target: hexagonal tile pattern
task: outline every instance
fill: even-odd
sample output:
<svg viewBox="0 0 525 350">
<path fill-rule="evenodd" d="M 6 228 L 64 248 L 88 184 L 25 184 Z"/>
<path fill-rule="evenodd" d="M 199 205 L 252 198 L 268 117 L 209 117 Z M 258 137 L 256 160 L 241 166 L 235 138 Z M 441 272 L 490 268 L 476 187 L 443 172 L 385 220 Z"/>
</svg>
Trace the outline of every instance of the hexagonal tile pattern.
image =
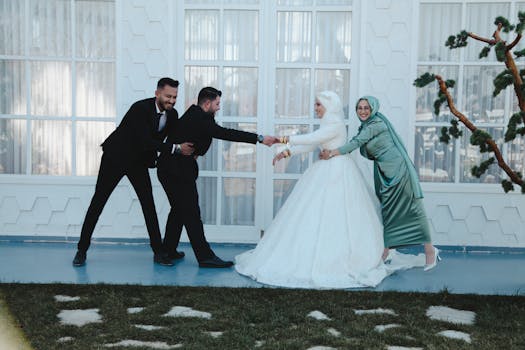
<svg viewBox="0 0 525 350">
<path fill-rule="evenodd" d="M 385 66 L 390 62 L 391 52 L 389 44 L 388 39 L 384 38 L 375 38 L 369 45 L 369 53 L 372 60 L 375 66 Z M 383 78 L 383 84 L 388 80 Z"/>
<path fill-rule="evenodd" d="M 374 20 L 369 27 L 375 35 L 375 36 L 379 38 L 388 37 L 391 30 L 392 22 L 391 16 L 387 10 L 381 9 L 374 11 Z"/>
<path fill-rule="evenodd" d="M 406 94 L 407 86 L 406 80 L 398 79 L 392 79 L 388 87 L 388 101 L 392 107 L 404 107 L 406 98 L 405 99 Z"/>
<path fill-rule="evenodd" d="M 33 222 L 36 224 L 46 224 L 50 221 L 52 211 L 50 203 L 47 197 L 38 197 L 35 201 L 33 207 L 31 211 L 33 216 Z"/>
<path fill-rule="evenodd" d="M 153 22 L 149 24 L 148 29 L 145 34 L 146 41 L 147 45 L 147 48 L 157 50 L 167 49 L 167 40 L 168 34 L 160 22 Z M 151 59 L 148 57 L 148 61 Z"/>
<path fill-rule="evenodd" d="M 479 206 L 474 206 L 470 208 L 470 209 L 465 220 L 468 228 L 468 231 L 475 234 L 484 232 L 484 228 L 487 220 L 483 208 Z"/>
<path fill-rule="evenodd" d="M 80 199 L 81 198 L 69 198 L 65 210 L 65 218 L 68 225 L 82 225 L 87 210 L 89 205 L 89 201 L 84 205 Z"/>
<path fill-rule="evenodd" d="M 390 46 L 393 51 L 399 51 L 403 52 L 407 46 L 407 42 L 410 42 L 410 37 L 409 32 L 405 23 L 393 23 L 389 35 L 389 39 Z M 405 64 L 409 64 L 408 60 Z"/>
<path fill-rule="evenodd" d="M 391 78 L 396 79 L 404 79 L 406 80 L 409 75 L 410 69 L 409 59 L 406 53 L 397 51 L 392 53 L 391 56 L 389 66 L 395 68 L 390 70 L 390 74 Z M 405 86 L 405 91 L 407 88 L 407 86 L 411 86 L 411 84 Z"/>
<path fill-rule="evenodd" d="M 132 39 L 127 45 L 127 49 L 133 63 L 143 64 L 147 60 L 149 53 L 147 49 L 147 43 L 146 39 L 144 35 L 135 35 Z M 128 73 L 133 74 L 133 71 Z"/>
<path fill-rule="evenodd" d="M 439 205 L 433 212 L 431 219 L 432 226 L 433 226 L 435 231 L 441 233 L 448 232 L 452 226 L 453 222 L 453 218 L 449 206 L 445 205 Z"/>
<path fill-rule="evenodd" d="M 502 211 L 500 218 L 500 224 L 502 228 L 504 234 L 509 235 L 515 235 L 520 233 L 523 226 L 523 222 L 517 209 L 513 207 L 505 207 Z"/>
<path fill-rule="evenodd" d="M 382 98 L 378 95 L 382 94 L 386 94 L 388 87 L 387 83 L 389 80 L 387 71 L 385 67 L 376 67 L 374 71 L 369 74 L 368 78 L 370 86 L 374 89 L 377 98 Z M 384 111 L 385 109 L 383 104 L 380 109 Z"/>
<path fill-rule="evenodd" d="M 16 223 L 20 212 L 20 208 L 18 203 L 15 197 L 3 197 L 0 206 L 0 222 L 5 223 L 12 223 L 12 224 Z"/>
<path fill-rule="evenodd" d="M 150 78 L 145 65 L 146 64 L 140 63 L 133 65 L 133 74 L 129 75 L 129 80 L 131 84 L 131 88 L 135 90 L 148 91 L 151 89 L 154 89 L 152 84 L 149 84 Z M 143 94 L 142 98 L 146 98 Z M 145 95 L 148 96 L 150 95 Z"/>
<path fill-rule="evenodd" d="M 159 50 L 151 50 L 149 54 L 149 58 L 145 63 L 148 74 L 152 77 L 157 77 L 159 78 L 165 75 L 169 68 L 168 60 L 164 53 Z"/>
<path fill-rule="evenodd" d="M 378 9 L 389 9 L 392 5 L 392 1 L 390 0 L 376 0 L 375 3 L 375 7 Z"/>
<path fill-rule="evenodd" d="M 148 0 L 148 4 L 145 8 L 146 14 L 149 20 L 152 21 L 161 21 L 166 16 L 167 6 L 168 3 L 164 0 Z"/>
<path fill-rule="evenodd" d="M 148 27 L 149 22 L 145 8 L 141 7 L 131 7 L 126 13 L 126 18 L 128 19 L 132 33 L 137 35 L 139 34 L 143 34 L 144 30 Z"/>
</svg>

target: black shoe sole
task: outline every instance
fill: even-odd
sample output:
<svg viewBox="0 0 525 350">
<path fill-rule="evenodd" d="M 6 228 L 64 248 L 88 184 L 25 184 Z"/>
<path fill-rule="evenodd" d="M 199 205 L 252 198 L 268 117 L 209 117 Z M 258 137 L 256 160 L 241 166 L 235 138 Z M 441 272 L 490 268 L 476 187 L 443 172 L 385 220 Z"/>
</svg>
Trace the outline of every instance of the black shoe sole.
<svg viewBox="0 0 525 350">
<path fill-rule="evenodd" d="M 218 265 L 212 264 L 199 264 L 199 267 L 206 268 L 228 268 L 233 266 L 233 264 Z"/>
</svg>

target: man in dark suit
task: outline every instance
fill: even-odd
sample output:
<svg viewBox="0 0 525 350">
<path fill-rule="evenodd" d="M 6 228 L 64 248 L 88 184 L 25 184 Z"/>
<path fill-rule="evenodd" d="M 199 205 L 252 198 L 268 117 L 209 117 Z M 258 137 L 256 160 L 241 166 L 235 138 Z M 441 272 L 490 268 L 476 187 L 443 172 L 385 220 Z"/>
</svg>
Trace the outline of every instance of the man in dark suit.
<svg viewBox="0 0 525 350">
<path fill-rule="evenodd" d="M 137 195 L 141 205 L 150 240 L 150 245 L 154 253 L 154 262 L 162 265 L 171 266 L 174 264 L 163 248 L 158 221 L 152 193 L 152 187 L 148 169 L 156 167 L 157 152 L 161 151 L 166 154 L 179 153 L 189 155 L 194 151 L 190 143 L 175 144 L 171 142 L 162 142 L 166 137 L 168 128 L 175 129 L 178 121 L 178 113 L 174 108 L 178 92 L 178 82 L 170 78 L 162 78 L 158 82 L 154 98 L 150 98 L 136 102 L 131 106 L 119 125 L 102 144 L 103 152 L 95 190 L 83 224 L 77 252 L 73 261 L 73 266 L 81 266 L 85 264 L 86 255 L 96 223 L 110 195 L 123 177 L 127 176 Z"/>
<path fill-rule="evenodd" d="M 269 146 L 279 141 L 276 137 L 259 135 L 253 133 L 221 127 L 215 122 L 214 115 L 220 108 L 221 91 L 211 87 L 206 87 L 199 92 L 197 105 L 191 105 L 181 118 L 176 128 L 170 128 L 167 140 L 171 143 L 181 143 L 188 141 L 194 145 L 194 156 L 188 156 L 181 154 L 172 155 L 168 152 L 161 152 L 158 163 L 157 170 L 158 177 L 168 197 L 171 208 L 167 221 L 164 242 L 165 249 L 171 257 L 175 259 L 183 257 L 184 253 L 176 251 L 184 225 L 194 252 L 200 267 L 230 267 L 234 263 L 230 261 L 224 261 L 215 255 L 205 237 L 198 199 L 198 194 L 196 182 L 198 174 L 197 156 L 203 156 L 208 150 L 213 138 L 254 144 L 259 142 Z"/>
</svg>

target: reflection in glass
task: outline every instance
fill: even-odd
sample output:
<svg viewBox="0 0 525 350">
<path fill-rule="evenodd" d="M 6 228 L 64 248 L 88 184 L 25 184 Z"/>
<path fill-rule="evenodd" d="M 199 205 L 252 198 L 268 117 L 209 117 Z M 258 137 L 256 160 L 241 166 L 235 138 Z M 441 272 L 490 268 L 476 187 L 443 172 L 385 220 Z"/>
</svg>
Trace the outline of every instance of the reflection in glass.
<svg viewBox="0 0 525 350">
<path fill-rule="evenodd" d="M 0 60 L 0 86 L 0 114 L 10 114 L 25 115 L 27 110 L 26 101 L 26 94 L 25 81 L 26 77 L 24 63 L 23 61 L 11 60 Z"/>
<path fill-rule="evenodd" d="M 441 104 L 440 113 L 438 117 L 435 116 L 434 111 L 434 102 L 438 96 L 438 86 L 436 81 L 422 88 L 417 88 L 416 91 L 417 95 L 416 108 L 416 122 L 446 122 L 455 117 L 450 113 L 447 103 Z M 441 75 L 444 80 L 456 80 L 456 87 L 458 83 L 458 66 L 418 66 L 418 77 L 427 72 Z M 457 88 L 449 90 L 457 104 Z"/>
<path fill-rule="evenodd" d="M 292 191 L 297 181 L 296 179 L 276 179 L 273 183 L 274 192 L 273 201 L 273 216 L 275 217 L 276 214 L 285 202 Z"/>
<path fill-rule="evenodd" d="M 226 10 L 224 13 L 224 60 L 247 61 L 258 61 L 258 56 L 259 41 L 258 36 L 258 11 L 232 10 Z"/>
<path fill-rule="evenodd" d="M 303 154 L 298 154 L 289 158 L 283 159 L 276 163 L 274 167 L 274 173 L 301 174 L 308 168 L 309 164 L 309 153 L 301 153 Z M 276 125 L 275 130 L 275 135 L 279 137 L 280 136 L 286 136 L 309 133 L 310 130 L 308 125 Z M 279 149 L 275 150 L 279 152 Z"/>
<path fill-rule="evenodd" d="M 26 23 L 22 14 L 24 13 L 24 1 L 0 0 L 0 11 L 1 15 L 0 26 L 0 55 L 21 55 L 24 53 L 25 41 L 25 27 Z"/>
<path fill-rule="evenodd" d="M 222 206 L 222 217 L 221 224 L 226 225 L 254 225 L 255 209 L 255 179 L 249 178 L 224 178 L 223 181 Z"/>
<path fill-rule="evenodd" d="M 315 50 L 316 62 L 325 63 L 349 63 L 351 55 L 351 12 L 319 12 L 317 16 L 316 35 L 316 46 Z"/>
<path fill-rule="evenodd" d="M 222 143 L 223 147 L 222 152 L 223 170 L 225 171 L 256 172 L 256 145 L 248 143 L 224 141 Z M 253 123 L 224 123 L 223 127 L 256 133 L 257 131 L 257 124 Z"/>
<path fill-rule="evenodd" d="M 276 113 L 276 118 L 308 118 L 311 114 L 312 107 L 310 101 L 310 69 L 276 69 Z"/>
<path fill-rule="evenodd" d="M 459 61 L 460 50 L 451 50 L 447 47 L 444 44 L 449 36 L 460 32 L 464 28 L 461 28 L 461 4 L 454 4 L 420 3 L 419 30 L 419 48 L 418 59 L 421 61 Z"/>
<path fill-rule="evenodd" d="M 115 44 L 116 40 L 115 27 L 115 3 L 111 1 L 89 0 L 75 1 L 76 23 L 76 53 L 78 57 L 101 58 L 115 58 Z"/>
<path fill-rule="evenodd" d="M 0 174 L 25 174 L 26 164 L 26 154 L 27 140 L 26 129 L 27 121 L 18 119 L 0 119 Z"/>
<path fill-rule="evenodd" d="M 277 15 L 277 62 L 311 62 L 312 52 L 311 54 L 312 34 L 312 12 L 278 12 Z"/>
<path fill-rule="evenodd" d="M 258 89 L 258 68 L 224 67 L 223 73 L 224 77 L 224 90 L 221 98 L 222 112 L 223 116 L 232 116 L 253 117 L 257 117 Z"/>
<path fill-rule="evenodd" d="M 472 133 L 467 128 L 463 128 L 463 137 L 459 139 L 461 143 L 460 158 L 460 181 L 470 183 L 501 183 L 503 172 L 496 163 L 492 164 L 487 171 L 479 179 L 471 174 L 471 168 L 474 166 L 478 166 L 481 162 L 486 160 L 490 157 L 494 156 L 492 152 L 488 153 L 480 153 L 479 147 L 470 144 L 470 137 Z M 502 149 L 504 135 L 503 128 L 497 127 L 499 128 L 479 128 L 491 134 L 501 151 Z"/>
<path fill-rule="evenodd" d="M 454 139 L 447 144 L 440 142 L 439 137 L 441 134 L 441 126 L 434 126 L 432 127 L 416 127 L 415 140 L 414 163 L 419 175 L 419 179 L 424 182 L 454 182 L 455 162 L 455 154 Z"/>
<path fill-rule="evenodd" d="M 76 91 L 76 112 L 77 116 L 108 117 L 115 117 L 116 113 L 115 96 L 116 92 L 115 79 L 115 63 L 89 62 L 77 62 L 77 68 Z"/>
<path fill-rule="evenodd" d="M 72 86 L 71 63 L 67 62 L 57 62 L 33 61 L 31 64 L 31 112 L 33 115 L 54 116 L 72 116 Z"/>
<path fill-rule="evenodd" d="M 218 81 L 218 67 L 208 66 L 185 66 L 185 82 L 184 86 L 185 104 L 185 110 L 193 104 L 197 104 L 198 93 L 203 87 L 210 86 L 217 88 L 219 88 Z"/>
<path fill-rule="evenodd" d="M 105 139 L 115 128 L 115 123 L 111 122 L 80 121 L 76 123 L 76 175 L 81 176 L 96 176 L 98 172 L 102 150 L 100 145 Z"/>
<path fill-rule="evenodd" d="M 185 59 L 190 60 L 214 60 L 218 59 L 219 30 L 219 11 L 215 10 L 186 10 L 185 17 Z"/>
<path fill-rule="evenodd" d="M 207 153 L 203 156 L 199 156 L 197 159 L 198 167 L 199 165 L 199 170 L 212 171 L 216 171 L 218 168 L 218 158 L 217 154 L 218 150 L 218 139 L 213 139 L 209 149 Z"/>
<path fill-rule="evenodd" d="M 30 5 L 30 21 L 28 21 L 30 28 L 30 54 L 37 56 L 72 56 L 71 47 L 71 2 L 62 0 L 31 0 Z"/>
<path fill-rule="evenodd" d="M 501 71 L 501 67 L 475 66 L 464 67 L 463 96 L 463 105 L 461 108 L 462 112 L 473 122 L 490 123 L 503 123 L 504 119 L 505 97 L 505 93 L 503 90 L 495 99 L 493 96 L 494 85 L 493 80 Z"/>
<path fill-rule="evenodd" d="M 201 212 L 201 219 L 204 224 L 208 224 L 213 225 L 217 224 L 217 178 L 211 177 L 205 177 L 199 176 L 197 180 L 197 187 L 199 195 L 199 205 Z"/>
<path fill-rule="evenodd" d="M 71 121 L 37 120 L 32 121 L 31 141 L 32 147 L 31 151 L 32 161 L 32 174 L 55 175 L 63 175 L 61 176 L 71 175 L 72 148 Z"/>
</svg>

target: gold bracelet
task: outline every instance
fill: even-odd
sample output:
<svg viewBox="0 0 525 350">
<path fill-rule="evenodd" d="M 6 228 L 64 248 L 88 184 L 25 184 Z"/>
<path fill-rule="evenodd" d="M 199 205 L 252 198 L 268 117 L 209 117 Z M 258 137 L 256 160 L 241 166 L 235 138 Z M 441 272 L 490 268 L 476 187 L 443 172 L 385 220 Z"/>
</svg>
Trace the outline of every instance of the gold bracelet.
<svg viewBox="0 0 525 350">
<path fill-rule="evenodd" d="M 281 136 L 279 140 L 280 140 L 280 143 L 285 144 L 289 143 L 288 142 L 288 136 Z"/>
<path fill-rule="evenodd" d="M 284 158 L 286 158 L 290 157 L 291 153 L 288 149 L 285 149 L 283 152 L 282 150 Z"/>
</svg>

